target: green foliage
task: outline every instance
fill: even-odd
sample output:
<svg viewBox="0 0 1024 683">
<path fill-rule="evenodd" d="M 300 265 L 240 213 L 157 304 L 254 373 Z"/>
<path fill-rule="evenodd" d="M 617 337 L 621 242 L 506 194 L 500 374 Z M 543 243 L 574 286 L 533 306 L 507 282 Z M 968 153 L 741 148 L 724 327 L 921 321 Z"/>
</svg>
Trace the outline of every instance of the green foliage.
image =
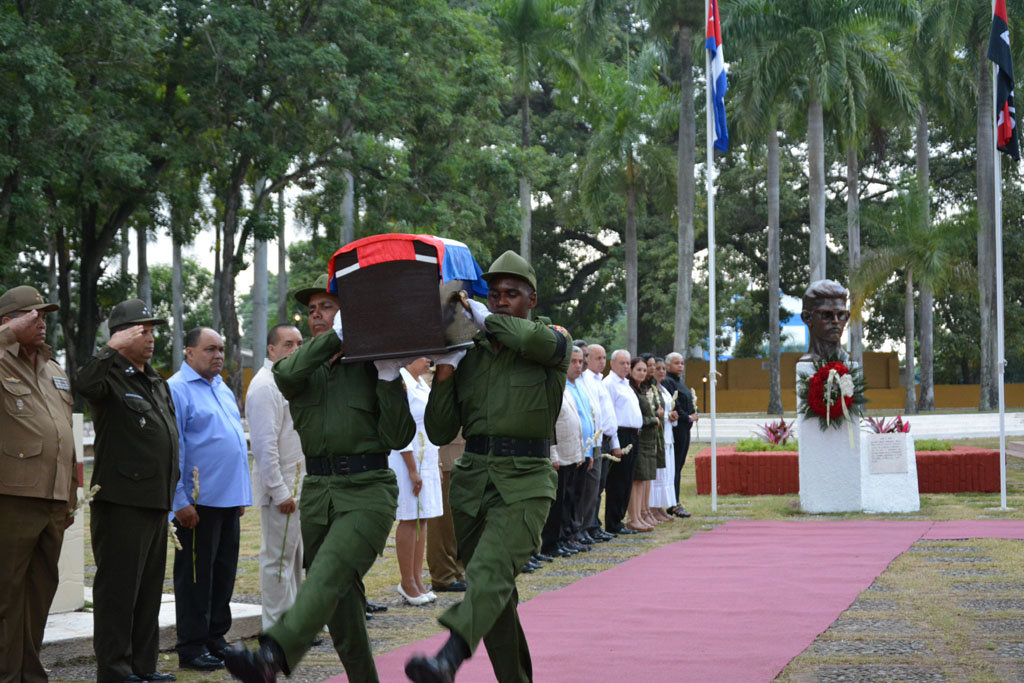
<svg viewBox="0 0 1024 683">
<path fill-rule="evenodd" d="M 952 443 L 948 440 L 934 439 L 914 439 L 914 447 L 916 452 L 925 451 L 949 451 L 953 449 Z"/>
<path fill-rule="evenodd" d="M 799 442 L 795 439 L 785 444 L 775 444 L 769 443 L 759 438 L 745 438 L 737 441 L 735 448 L 737 452 L 796 452 L 799 448 Z"/>
</svg>

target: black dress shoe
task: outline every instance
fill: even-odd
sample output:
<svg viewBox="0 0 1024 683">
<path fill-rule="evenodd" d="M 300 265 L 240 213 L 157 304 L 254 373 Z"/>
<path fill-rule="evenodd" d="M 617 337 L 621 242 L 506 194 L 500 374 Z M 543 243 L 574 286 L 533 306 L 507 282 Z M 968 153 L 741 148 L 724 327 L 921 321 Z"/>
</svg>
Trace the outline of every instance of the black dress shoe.
<svg viewBox="0 0 1024 683">
<path fill-rule="evenodd" d="M 603 529 L 598 529 L 599 534 L 607 540 L 611 540 L 612 539 L 617 538 L 617 534 Z"/>
<path fill-rule="evenodd" d="M 457 580 L 445 586 L 440 586 L 432 584 L 431 589 L 434 592 L 465 592 L 467 588 L 466 582 L 462 580 Z"/>
<path fill-rule="evenodd" d="M 560 546 L 560 550 L 567 556 L 573 556 L 579 553 L 579 551 L 565 544 Z"/>
<path fill-rule="evenodd" d="M 201 671 L 212 671 L 220 669 L 225 666 L 223 660 L 207 652 L 200 655 L 190 660 L 182 660 L 179 656 L 179 668 Z"/>
<path fill-rule="evenodd" d="M 176 675 L 169 673 L 152 672 L 141 676 L 144 681 L 154 681 L 158 682 L 163 681 L 177 681 Z"/>
<path fill-rule="evenodd" d="M 225 656 L 224 663 L 232 676 L 244 683 L 275 683 L 277 679 L 277 674 L 283 670 L 284 662 L 282 653 L 273 640 L 265 637 L 258 648 L 253 651 L 243 648 L 227 648 L 223 651 Z"/>
<path fill-rule="evenodd" d="M 366 613 L 365 611 L 365 618 L 368 620 L 373 618 L 373 614 L 372 613 L 367 611 Z"/>
<path fill-rule="evenodd" d="M 575 540 L 579 543 L 585 545 L 591 545 L 596 541 L 589 535 L 584 532 L 579 534 Z"/>
<path fill-rule="evenodd" d="M 367 601 L 366 606 L 366 611 L 371 613 L 384 612 L 388 611 L 388 605 L 378 604 Z"/>
<path fill-rule="evenodd" d="M 625 535 L 634 535 L 638 533 L 636 530 L 629 529 L 624 526 L 621 526 L 613 531 L 615 534 L 620 536 Z"/>
<path fill-rule="evenodd" d="M 532 556 L 533 559 L 543 562 L 553 562 L 553 557 L 541 553 L 537 553 Z"/>
<path fill-rule="evenodd" d="M 531 564 L 525 564 L 521 569 L 521 573 L 532 573 L 536 570 L 535 569 Z M 426 680 L 430 680 L 428 679 L 423 679 Z"/>
<path fill-rule="evenodd" d="M 526 563 L 531 566 L 536 570 L 537 569 L 541 569 L 543 566 L 542 562 L 536 561 L 531 559 Z"/>
<path fill-rule="evenodd" d="M 420 656 L 415 656 L 406 663 L 405 670 L 406 676 L 415 683 L 452 683 L 454 679 L 454 672 L 446 660 L 432 657 Z"/>
<path fill-rule="evenodd" d="M 673 512 L 676 517 L 683 518 L 687 518 L 691 517 L 691 513 L 686 510 L 682 505 L 678 505 Z"/>
<path fill-rule="evenodd" d="M 145 679 L 134 673 L 122 680 L 122 683 L 144 683 Z"/>
</svg>

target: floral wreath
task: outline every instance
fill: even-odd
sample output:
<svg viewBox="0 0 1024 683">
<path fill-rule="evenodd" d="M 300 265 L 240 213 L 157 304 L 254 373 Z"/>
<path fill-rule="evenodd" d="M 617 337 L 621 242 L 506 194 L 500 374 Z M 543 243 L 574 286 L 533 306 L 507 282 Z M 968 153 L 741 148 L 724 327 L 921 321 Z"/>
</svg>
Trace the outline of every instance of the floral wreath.
<svg viewBox="0 0 1024 683">
<path fill-rule="evenodd" d="M 814 374 L 800 374 L 797 387 L 798 411 L 806 417 L 818 417 L 820 428 L 824 431 L 831 427 L 839 428 L 845 420 L 853 422 L 852 414 L 859 416 L 866 401 L 864 394 L 865 384 L 860 367 L 851 368 L 836 358 L 832 357 L 814 361 Z"/>
</svg>

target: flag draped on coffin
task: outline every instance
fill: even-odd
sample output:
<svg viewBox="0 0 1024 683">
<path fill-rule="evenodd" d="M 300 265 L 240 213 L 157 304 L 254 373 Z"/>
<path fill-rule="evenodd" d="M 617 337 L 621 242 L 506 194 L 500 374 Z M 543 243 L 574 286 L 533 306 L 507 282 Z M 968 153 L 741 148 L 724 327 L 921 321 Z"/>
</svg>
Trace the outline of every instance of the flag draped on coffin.
<svg viewBox="0 0 1024 683">
<path fill-rule="evenodd" d="M 1019 160 L 1019 149 L 1017 137 L 1014 98 L 1013 71 L 1009 38 L 1009 30 L 1006 11 L 1005 0 L 996 0 L 987 55 L 990 60 L 994 62 L 997 68 L 996 87 L 996 130 L 998 150 L 1007 154 L 1015 160 Z"/>
<path fill-rule="evenodd" d="M 727 90 L 727 79 L 722 44 L 720 21 L 718 7 L 718 0 L 709 0 L 706 37 L 706 48 L 711 54 L 711 76 L 709 80 L 710 94 L 713 106 L 715 134 L 714 147 L 722 152 L 727 152 L 729 139 L 728 135 L 724 97 Z"/>
</svg>

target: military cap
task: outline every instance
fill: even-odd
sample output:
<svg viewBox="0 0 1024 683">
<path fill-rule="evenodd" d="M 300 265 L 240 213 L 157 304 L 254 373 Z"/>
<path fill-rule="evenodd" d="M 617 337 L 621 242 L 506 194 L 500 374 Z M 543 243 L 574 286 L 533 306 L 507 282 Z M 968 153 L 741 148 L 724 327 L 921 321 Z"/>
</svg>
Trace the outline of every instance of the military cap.
<svg viewBox="0 0 1024 683">
<path fill-rule="evenodd" d="M 516 277 L 526 281 L 535 291 L 537 287 L 536 275 L 534 269 L 527 261 L 514 251 L 508 249 L 494 261 L 487 272 L 481 277 L 490 284 L 493 277 L 505 275 Z"/>
<path fill-rule="evenodd" d="M 6 291 L 0 298 L 0 317 L 16 312 L 38 310 L 42 313 L 52 312 L 59 309 L 58 304 L 45 301 L 36 289 L 27 285 L 13 287 Z"/>
<path fill-rule="evenodd" d="M 134 325 L 150 323 L 157 324 L 167 324 L 167 319 L 153 317 L 146 303 L 139 299 L 131 299 L 115 305 L 111 312 L 107 322 L 108 328 L 111 332 Z"/>
<path fill-rule="evenodd" d="M 321 293 L 334 295 L 327 291 L 329 277 L 327 274 L 322 274 L 316 280 L 313 286 L 298 290 L 293 294 L 296 301 L 304 306 L 308 306 L 311 298 L 314 294 Z"/>
</svg>

